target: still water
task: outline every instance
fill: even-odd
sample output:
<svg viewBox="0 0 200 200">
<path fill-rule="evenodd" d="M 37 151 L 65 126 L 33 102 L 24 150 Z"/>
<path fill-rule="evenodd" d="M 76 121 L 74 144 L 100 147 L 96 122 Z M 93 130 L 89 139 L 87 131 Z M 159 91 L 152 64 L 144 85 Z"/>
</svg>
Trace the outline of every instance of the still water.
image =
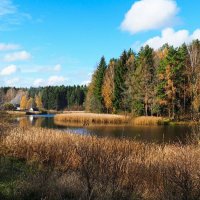
<svg viewBox="0 0 200 200">
<path fill-rule="evenodd" d="M 178 141 L 184 142 L 186 138 L 192 134 L 193 128 L 189 126 L 182 126 L 178 125 L 174 126 L 131 126 L 133 127 L 125 126 L 105 126 L 107 125 L 102 126 L 88 127 L 66 126 L 58 125 L 54 123 L 54 115 L 35 115 L 33 116 L 29 116 L 18 118 L 17 120 L 21 127 L 32 126 L 47 128 L 56 129 L 62 130 L 67 132 L 69 131 L 75 134 L 95 135 L 101 137 L 132 138 L 148 142 L 155 142 L 160 143 L 164 142 L 167 143 L 180 142 Z"/>
</svg>

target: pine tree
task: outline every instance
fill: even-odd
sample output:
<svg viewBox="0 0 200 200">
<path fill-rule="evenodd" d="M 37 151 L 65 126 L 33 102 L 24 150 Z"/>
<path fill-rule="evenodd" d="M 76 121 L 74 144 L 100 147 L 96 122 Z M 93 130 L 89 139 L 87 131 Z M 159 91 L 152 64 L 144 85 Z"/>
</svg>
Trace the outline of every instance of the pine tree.
<svg viewBox="0 0 200 200">
<path fill-rule="evenodd" d="M 150 114 L 152 115 L 153 106 L 153 101 L 155 94 L 154 95 L 155 76 L 154 55 L 153 49 L 152 49 L 148 46 L 143 47 L 145 48 L 141 48 L 140 52 L 138 54 L 136 61 L 136 66 L 134 71 L 132 72 L 131 77 L 129 83 L 130 85 L 128 90 L 131 95 L 132 99 L 132 110 L 137 116 L 137 114 L 141 115 L 142 114 L 146 115 L 146 116 Z"/>
<path fill-rule="evenodd" d="M 121 56 L 120 58 L 116 63 L 114 77 L 114 102 L 113 100 L 114 105 L 114 109 L 117 111 L 122 110 L 126 110 L 124 103 L 124 96 L 126 89 L 126 83 L 125 85 L 126 80 L 126 76 L 128 71 L 127 62 L 128 58 L 127 53 L 128 52 L 124 51 Z"/>
<path fill-rule="evenodd" d="M 102 88 L 105 73 L 107 66 L 104 57 L 102 57 L 98 66 L 96 70 L 93 75 L 92 80 L 88 88 L 88 92 L 86 100 L 86 108 L 88 111 L 95 112 L 102 112 L 103 110 L 103 105 Z"/>
<path fill-rule="evenodd" d="M 105 59 L 106 58 L 102 57 L 96 71 L 96 75 L 94 85 L 94 96 L 98 99 L 101 104 L 102 102 L 102 88 L 105 72 L 105 71 L 107 67 L 105 60 Z"/>
</svg>

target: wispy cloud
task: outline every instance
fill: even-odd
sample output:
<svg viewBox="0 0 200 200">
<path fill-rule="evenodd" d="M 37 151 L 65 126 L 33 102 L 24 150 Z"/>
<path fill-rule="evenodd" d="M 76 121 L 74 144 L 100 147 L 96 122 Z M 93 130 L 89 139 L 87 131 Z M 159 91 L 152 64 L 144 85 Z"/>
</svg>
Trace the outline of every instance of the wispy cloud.
<svg viewBox="0 0 200 200">
<path fill-rule="evenodd" d="M 0 0 L 0 30 L 3 31 L 10 30 L 11 28 L 12 30 L 15 25 L 19 25 L 24 21 L 32 19 L 32 18 L 30 14 L 19 11 L 18 6 L 14 4 L 12 0 Z M 11 25 L 13 26 L 10 26 Z"/>
<path fill-rule="evenodd" d="M 29 52 L 25 51 L 17 51 L 19 52 L 10 53 L 5 55 L 3 60 L 6 62 L 21 61 L 25 61 L 30 59 L 31 58 L 31 54 Z"/>
<path fill-rule="evenodd" d="M 68 79 L 66 77 L 60 76 L 50 76 L 47 80 L 40 78 L 36 79 L 33 83 L 33 86 L 37 87 L 42 86 L 50 86 L 63 85 Z"/>
<path fill-rule="evenodd" d="M 53 66 L 52 64 L 52 66 L 48 65 L 50 66 L 46 65 L 47 66 L 43 65 L 45 66 L 39 65 L 31 65 L 31 68 L 30 65 L 28 69 L 27 66 L 25 66 L 21 67 L 22 73 L 39 73 L 43 72 L 48 73 L 46 72 L 51 73 L 55 73 L 55 72 L 57 73 L 61 71 L 62 70 L 62 66 L 61 64 L 57 64 Z"/>
<path fill-rule="evenodd" d="M 60 64 L 58 64 L 54 66 L 53 70 L 57 72 L 61 71 L 62 68 Z"/>
<path fill-rule="evenodd" d="M 20 81 L 20 79 L 18 78 L 11 78 L 13 79 L 6 80 L 5 83 L 7 86 L 11 86 L 12 87 L 16 86 L 16 83 L 17 85 Z"/>
<path fill-rule="evenodd" d="M 4 43 L 0 43 L 0 51 L 5 51 L 16 50 L 20 48 L 20 45 L 16 44 L 11 44 L 7 43 L 9 44 Z"/>
<path fill-rule="evenodd" d="M 17 71 L 17 69 L 16 65 L 10 65 L 6 67 L 1 70 L 0 75 L 3 76 L 7 76 L 13 74 Z"/>
<path fill-rule="evenodd" d="M 17 11 L 17 9 L 13 4 L 11 0 L 1 0 L 0 3 L 0 17 L 7 15 L 15 14 Z"/>
</svg>

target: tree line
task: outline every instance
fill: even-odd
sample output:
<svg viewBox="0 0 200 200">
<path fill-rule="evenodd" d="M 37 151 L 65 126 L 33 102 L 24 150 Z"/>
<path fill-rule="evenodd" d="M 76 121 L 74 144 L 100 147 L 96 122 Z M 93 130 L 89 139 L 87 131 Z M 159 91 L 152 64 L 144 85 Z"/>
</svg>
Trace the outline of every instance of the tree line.
<svg viewBox="0 0 200 200">
<path fill-rule="evenodd" d="M 60 110 L 83 110 L 84 108 L 84 104 L 86 96 L 87 88 L 86 86 L 82 86 L 76 85 L 78 86 L 53 86 L 43 87 L 33 88 L 35 87 L 27 88 L 20 88 L 8 87 L 0 88 L 0 103 L 1 107 L 12 108 L 14 107 L 10 105 L 20 106 L 21 109 L 29 109 L 31 108 Z"/>
<path fill-rule="evenodd" d="M 166 116 L 172 118 L 176 118 L 185 117 L 190 118 L 199 113 L 200 105 L 200 40 L 195 40 L 188 45 L 184 44 L 177 48 L 175 48 L 166 44 L 158 50 L 154 50 L 147 45 L 141 48 L 137 54 L 130 49 L 129 51 L 124 51 L 118 59 L 112 58 L 107 65 L 105 59 L 106 58 L 102 57 L 92 77 L 92 80 L 88 88 L 88 91 L 86 99 L 86 110 L 93 112 L 105 112 L 109 113 L 130 112 L 134 115 L 157 116 Z"/>
</svg>

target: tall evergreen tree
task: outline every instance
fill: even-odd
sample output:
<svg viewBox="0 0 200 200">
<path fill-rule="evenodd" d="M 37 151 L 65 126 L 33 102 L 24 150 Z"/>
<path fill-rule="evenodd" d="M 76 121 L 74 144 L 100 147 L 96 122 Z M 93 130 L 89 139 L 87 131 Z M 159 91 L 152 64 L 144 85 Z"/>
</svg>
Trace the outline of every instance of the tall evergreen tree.
<svg viewBox="0 0 200 200">
<path fill-rule="evenodd" d="M 102 90 L 103 83 L 105 72 L 107 67 L 106 62 L 104 57 L 102 57 L 98 66 L 96 70 L 93 75 L 92 80 L 88 88 L 88 92 L 86 100 L 86 107 L 88 111 L 97 112 L 102 112 L 104 107 L 103 105 L 103 101 Z"/>
<path fill-rule="evenodd" d="M 126 51 L 124 51 L 121 56 L 119 60 L 117 62 L 115 67 L 114 82 L 114 109 L 117 111 L 121 110 L 125 110 L 126 109 L 124 105 L 124 94 L 126 90 L 126 86 L 125 81 L 126 83 L 126 77 L 128 70 L 127 64 L 128 56 Z"/>
</svg>

